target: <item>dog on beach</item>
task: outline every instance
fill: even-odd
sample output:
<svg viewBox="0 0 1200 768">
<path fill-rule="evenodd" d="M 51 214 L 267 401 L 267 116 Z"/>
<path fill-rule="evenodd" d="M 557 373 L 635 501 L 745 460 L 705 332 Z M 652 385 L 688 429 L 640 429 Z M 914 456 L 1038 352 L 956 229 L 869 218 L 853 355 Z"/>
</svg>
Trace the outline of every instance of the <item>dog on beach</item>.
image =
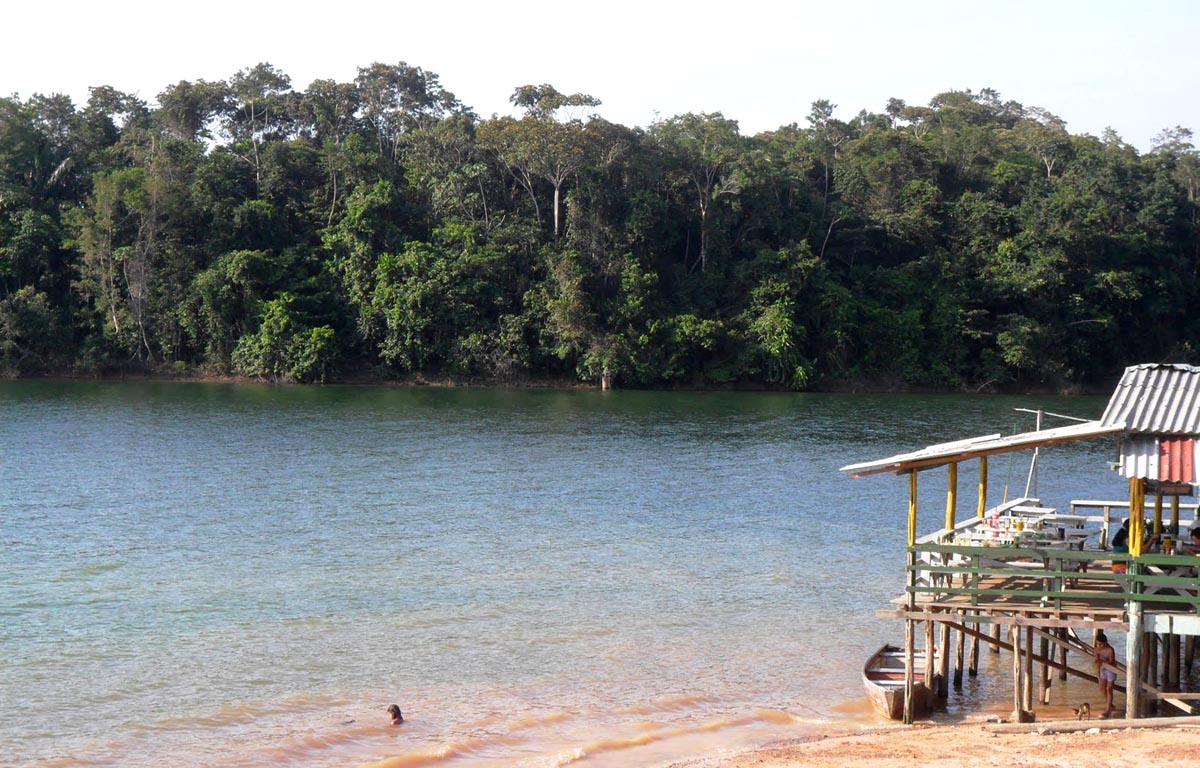
<svg viewBox="0 0 1200 768">
<path fill-rule="evenodd" d="M 1077 720 L 1090 720 L 1090 704 L 1087 702 L 1083 702 L 1076 710 Z"/>
<path fill-rule="evenodd" d="M 398 725 L 404 721 L 400 708 L 396 704 L 390 704 L 386 711 L 391 718 L 392 725 Z"/>
</svg>

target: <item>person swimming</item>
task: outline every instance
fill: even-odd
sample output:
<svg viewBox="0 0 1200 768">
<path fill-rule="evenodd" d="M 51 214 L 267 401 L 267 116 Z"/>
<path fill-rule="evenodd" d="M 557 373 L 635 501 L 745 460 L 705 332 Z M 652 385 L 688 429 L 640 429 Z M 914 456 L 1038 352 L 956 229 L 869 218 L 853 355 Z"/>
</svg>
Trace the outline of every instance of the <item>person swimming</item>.
<svg viewBox="0 0 1200 768">
<path fill-rule="evenodd" d="M 391 725 L 398 725 L 404 721 L 400 708 L 396 704 L 392 704 L 387 708 L 387 712 L 391 719 Z"/>
</svg>

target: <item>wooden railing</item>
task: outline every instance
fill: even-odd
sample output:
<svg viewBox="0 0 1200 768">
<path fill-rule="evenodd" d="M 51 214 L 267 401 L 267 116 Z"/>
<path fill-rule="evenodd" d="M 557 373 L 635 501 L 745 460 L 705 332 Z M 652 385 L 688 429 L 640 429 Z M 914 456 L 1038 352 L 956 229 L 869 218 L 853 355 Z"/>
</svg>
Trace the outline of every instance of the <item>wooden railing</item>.
<svg viewBox="0 0 1200 768">
<path fill-rule="evenodd" d="M 1128 501 L 1086 500 L 1071 500 L 1070 505 L 1070 515 L 1087 515 L 1091 521 L 1102 523 L 1101 546 L 1107 546 L 1113 525 L 1117 527 L 1129 516 L 1130 505 Z M 1188 530 L 1200 521 L 1200 502 L 1179 503 L 1180 517 L 1180 529 L 1174 533 L 1180 536 L 1186 536 Z M 1152 499 L 1144 506 L 1144 515 L 1152 518 L 1154 511 L 1154 503 Z M 1163 509 L 1163 518 L 1170 516 L 1169 509 Z M 1089 511 L 1095 511 L 1100 514 L 1088 515 Z M 1186 517 L 1184 513 L 1190 513 L 1190 520 Z"/>
<path fill-rule="evenodd" d="M 1196 572 L 1200 558 L 1183 555 L 1144 555 L 1136 559 L 1130 555 L 1096 551 L 1003 547 L 960 546 L 919 542 L 911 548 L 909 593 L 936 601 L 965 598 L 970 606 L 1020 598 L 1027 608 L 1035 602 L 1038 609 L 1063 610 L 1063 601 L 1071 600 L 1075 607 L 1093 605 L 1123 603 L 1126 607 L 1133 602 L 1171 604 L 1174 610 L 1200 610 Z M 1111 564 L 1125 564 L 1125 572 L 1114 572 Z"/>
<path fill-rule="evenodd" d="M 1141 602 L 1172 603 L 1183 609 L 1189 607 L 1200 612 L 1200 597 L 1196 596 L 1200 588 L 1197 572 L 1200 568 L 1200 557 L 1193 555 L 1177 555 L 1147 554 L 1137 558 L 1130 567 L 1130 579 L 1135 587 L 1133 599 Z"/>
</svg>

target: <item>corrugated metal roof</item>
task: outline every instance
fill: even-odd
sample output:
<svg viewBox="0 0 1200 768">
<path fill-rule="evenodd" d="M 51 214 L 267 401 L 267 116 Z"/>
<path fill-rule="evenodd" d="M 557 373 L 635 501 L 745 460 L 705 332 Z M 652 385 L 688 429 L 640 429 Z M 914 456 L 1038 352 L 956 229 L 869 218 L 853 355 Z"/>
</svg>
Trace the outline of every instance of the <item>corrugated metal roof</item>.
<svg viewBox="0 0 1200 768">
<path fill-rule="evenodd" d="M 1144 364 L 1126 368 L 1100 420 L 1071 426 L 1004 437 L 991 435 L 938 445 L 876 461 L 848 465 L 841 469 L 856 477 L 884 472 L 900 472 L 919 470 L 977 457 L 1123 432 L 1151 436 L 1168 435 L 1200 437 L 1200 367 L 1178 364 Z M 1153 478 L 1160 474 L 1159 441 L 1152 439 L 1147 443 L 1124 442 L 1122 473 L 1126 476 Z M 1195 448 L 1194 465 L 1200 467 L 1200 448 Z M 1172 469 L 1167 474 L 1187 474 Z"/>
<path fill-rule="evenodd" d="M 1121 440 L 1119 473 L 1126 478 L 1138 477 L 1146 479 L 1159 479 L 1159 450 L 1157 440 L 1152 437 L 1140 436 L 1133 436 Z"/>
<path fill-rule="evenodd" d="M 1075 425 L 1008 436 L 990 435 L 926 447 L 918 451 L 894 456 L 886 459 L 844 466 L 841 470 L 857 477 L 885 472 L 900 472 L 925 469 L 982 456 L 1032 448 L 1117 433 L 1123 431 L 1122 426 L 1106 425 L 1098 420 Z"/>
<path fill-rule="evenodd" d="M 1134 435 L 1121 440 L 1118 473 L 1127 478 L 1137 477 L 1168 482 L 1196 483 L 1195 469 L 1200 463 L 1200 442 L 1190 438 L 1160 438 L 1144 435 Z"/>
<path fill-rule="evenodd" d="M 1117 426 L 1130 433 L 1157 434 L 1200 435 L 1200 368 L 1179 364 L 1144 364 L 1127 367 L 1100 420 L 1104 425 Z"/>
<path fill-rule="evenodd" d="M 1196 441 L 1191 438 L 1176 438 L 1159 438 L 1159 480 L 1170 482 L 1178 482 L 1195 483 L 1195 477 L 1194 473 Z"/>
</svg>

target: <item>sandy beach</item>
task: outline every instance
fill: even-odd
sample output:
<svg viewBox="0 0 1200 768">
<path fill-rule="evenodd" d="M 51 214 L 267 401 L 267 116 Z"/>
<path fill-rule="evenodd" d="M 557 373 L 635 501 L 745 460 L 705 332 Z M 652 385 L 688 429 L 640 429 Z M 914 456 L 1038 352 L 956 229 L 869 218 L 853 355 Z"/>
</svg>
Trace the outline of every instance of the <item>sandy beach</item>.
<svg viewBox="0 0 1200 768">
<path fill-rule="evenodd" d="M 1065 731 L 1078 725 L 1072 721 L 1037 723 L 1021 727 L 992 724 L 889 726 L 848 731 L 832 731 L 810 739 L 782 742 L 739 754 L 713 755 L 676 764 L 673 768 L 844 768 L 868 766 L 875 768 L 960 768 L 1011 768 L 1015 766 L 1076 766 L 1086 768 L 1145 766 L 1166 767 L 1196 765 L 1200 759 L 1200 718 L 1191 718 L 1192 724 L 1170 727 L 1113 729 L 1112 725 L 1093 722 L 1087 730 Z"/>
</svg>

